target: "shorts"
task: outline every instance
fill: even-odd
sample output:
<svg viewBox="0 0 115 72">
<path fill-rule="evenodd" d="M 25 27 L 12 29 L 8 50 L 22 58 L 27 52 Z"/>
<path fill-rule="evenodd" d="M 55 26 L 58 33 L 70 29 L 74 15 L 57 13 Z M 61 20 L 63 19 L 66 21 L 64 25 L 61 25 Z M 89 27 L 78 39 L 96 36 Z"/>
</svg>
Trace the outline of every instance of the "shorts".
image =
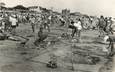
<svg viewBox="0 0 115 72">
<path fill-rule="evenodd" d="M 77 27 L 78 30 L 82 30 L 82 27 Z"/>
<path fill-rule="evenodd" d="M 10 27 L 15 28 L 16 28 L 16 25 L 13 25 Z"/>
</svg>

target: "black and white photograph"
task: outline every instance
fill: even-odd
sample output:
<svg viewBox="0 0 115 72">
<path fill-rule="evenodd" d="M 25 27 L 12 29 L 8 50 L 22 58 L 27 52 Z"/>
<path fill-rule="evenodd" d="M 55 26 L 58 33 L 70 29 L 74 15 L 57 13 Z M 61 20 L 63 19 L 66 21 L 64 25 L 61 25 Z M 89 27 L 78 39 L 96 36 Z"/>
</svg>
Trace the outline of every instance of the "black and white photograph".
<svg viewBox="0 0 115 72">
<path fill-rule="evenodd" d="M 0 0 L 0 72 L 115 72 L 115 0 Z"/>
</svg>

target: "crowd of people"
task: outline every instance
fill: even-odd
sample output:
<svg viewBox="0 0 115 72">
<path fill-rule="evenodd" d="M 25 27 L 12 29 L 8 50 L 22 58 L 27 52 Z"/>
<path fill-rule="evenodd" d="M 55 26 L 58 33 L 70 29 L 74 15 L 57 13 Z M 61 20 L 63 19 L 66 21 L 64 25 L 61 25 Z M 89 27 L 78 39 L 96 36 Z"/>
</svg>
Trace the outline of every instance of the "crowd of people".
<svg viewBox="0 0 115 72">
<path fill-rule="evenodd" d="M 11 29 L 10 32 L 11 30 L 16 28 L 16 25 L 17 27 L 19 23 L 24 23 L 28 22 L 31 23 L 33 33 L 35 28 L 35 24 L 40 23 L 40 24 L 45 26 L 43 27 L 48 29 L 49 32 L 50 30 L 50 25 L 53 24 L 60 24 L 60 26 L 63 26 L 67 24 L 71 25 L 76 26 L 81 30 L 81 28 L 85 29 L 96 29 L 96 28 L 105 32 L 110 33 L 111 31 L 111 34 L 113 30 L 112 29 L 113 26 L 112 26 L 115 19 L 111 17 L 108 17 L 100 16 L 100 19 L 99 17 L 87 16 L 83 16 L 79 17 L 72 15 L 68 15 L 68 17 L 66 17 L 61 14 L 57 14 L 43 13 L 40 14 L 39 12 L 39 14 L 35 13 L 1 13 L 0 16 L 0 29 L 4 30 L 2 31 L 8 31 L 6 30 Z M 75 25 L 77 24 L 75 23 L 80 24 L 81 21 L 81 27 L 79 25 Z"/>
<path fill-rule="evenodd" d="M 31 29 L 33 33 L 36 32 L 36 28 L 39 28 L 38 37 L 40 38 L 35 41 L 35 45 L 40 42 L 44 40 L 47 36 L 46 34 L 43 34 L 43 30 L 45 29 L 49 32 L 51 32 L 51 28 L 50 27 L 54 25 L 58 25 L 60 27 L 66 27 L 67 30 L 70 29 L 72 29 L 71 34 L 70 33 L 71 37 L 71 38 L 75 38 L 75 33 L 77 37 L 76 37 L 79 41 L 80 43 L 81 36 L 81 32 L 87 30 L 97 30 L 99 33 L 99 37 L 104 36 L 104 42 L 108 41 L 107 40 L 107 39 L 111 39 L 109 35 L 111 35 L 115 34 L 115 18 L 109 17 L 99 16 L 101 17 L 90 16 L 81 15 L 83 16 L 68 15 L 64 15 L 60 13 L 61 14 L 55 13 L 46 13 L 48 12 L 44 13 L 45 12 L 39 13 L 15 13 L 1 12 L 0 15 L 0 39 L 7 38 L 7 34 L 15 35 L 16 33 L 16 28 L 21 24 L 29 23 L 31 25 Z M 111 40 L 110 44 L 112 44 L 113 41 Z M 111 52 L 113 52 L 113 48 L 112 47 Z M 67 32 L 69 31 L 65 31 Z"/>
</svg>

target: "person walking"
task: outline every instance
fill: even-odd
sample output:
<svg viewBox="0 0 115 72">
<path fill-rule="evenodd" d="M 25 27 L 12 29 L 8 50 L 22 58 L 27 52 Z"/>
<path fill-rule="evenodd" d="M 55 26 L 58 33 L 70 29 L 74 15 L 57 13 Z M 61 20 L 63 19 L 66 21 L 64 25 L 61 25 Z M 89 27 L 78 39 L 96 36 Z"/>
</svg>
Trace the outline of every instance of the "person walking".
<svg viewBox="0 0 115 72">
<path fill-rule="evenodd" d="M 17 20 L 15 15 L 11 15 L 9 19 L 9 20 L 11 23 L 11 34 L 15 35 L 16 31 L 17 24 L 18 20 Z"/>
<path fill-rule="evenodd" d="M 72 37 L 74 37 L 75 32 L 77 36 L 80 37 L 81 35 L 82 26 L 81 23 L 80 19 L 78 20 L 77 21 L 73 23 L 74 29 L 72 31 Z"/>
<path fill-rule="evenodd" d="M 31 27 L 32 27 L 32 31 L 35 32 L 35 17 L 32 15 L 30 19 Z"/>
</svg>

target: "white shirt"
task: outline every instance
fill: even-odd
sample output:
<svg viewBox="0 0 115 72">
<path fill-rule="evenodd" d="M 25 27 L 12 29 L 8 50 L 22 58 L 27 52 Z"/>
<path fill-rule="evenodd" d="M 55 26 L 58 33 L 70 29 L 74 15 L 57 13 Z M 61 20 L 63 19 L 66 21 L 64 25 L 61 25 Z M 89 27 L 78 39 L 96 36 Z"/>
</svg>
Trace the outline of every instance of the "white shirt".
<svg viewBox="0 0 115 72">
<path fill-rule="evenodd" d="M 35 18 L 33 17 L 34 18 L 30 18 L 31 23 L 33 23 L 34 25 L 35 21 Z"/>
<path fill-rule="evenodd" d="M 76 23 L 74 23 L 74 26 L 78 28 L 78 30 L 81 30 L 82 29 L 81 22 L 79 21 Z"/>
<path fill-rule="evenodd" d="M 49 16 L 48 19 L 51 20 L 51 16 Z"/>
<path fill-rule="evenodd" d="M 16 18 L 11 17 L 9 18 L 12 26 L 13 26 L 17 25 L 17 21 L 18 22 Z"/>
</svg>

